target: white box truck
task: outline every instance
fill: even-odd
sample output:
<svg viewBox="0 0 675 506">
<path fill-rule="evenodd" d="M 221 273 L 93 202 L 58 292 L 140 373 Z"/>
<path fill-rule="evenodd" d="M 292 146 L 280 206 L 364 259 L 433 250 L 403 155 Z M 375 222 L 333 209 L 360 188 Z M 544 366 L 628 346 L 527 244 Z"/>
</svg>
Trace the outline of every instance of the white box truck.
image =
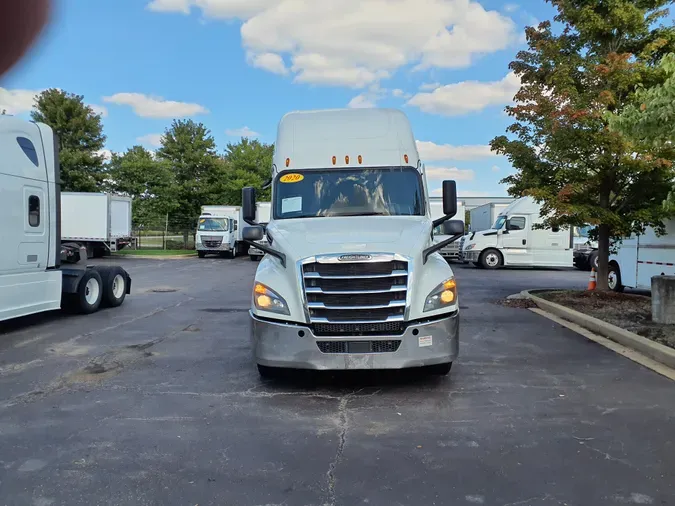
<svg viewBox="0 0 675 506">
<path fill-rule="evenodd" d="M 666 229 L 666 234 L 662 236 L 657 236 L 653 228 L 648 227 L 644 234 L 638 235 L 633 234 L 616 244 L 616 253 L 610 255 L 609 261 L 608 280 L 609 288 L 620 293 L 626 287 L 647 290 L 651 290 L 651 280 L 652 276 L 669 275 L 675 275 L 675 220 L 665 221 Z"/>
<path fill-rule="evenodd" d="M 481 268 L 494 269 L 505 266 L 573 267 L 573 239 L 569 228 L 538 229 L 533 226 L 544 221 L 540 215 L 541 207 L 532 197 L 523 197 L 511 203 L 501 211 L 491 228 L 483 231 L 473 231 L 465 239 L 462 252 L 462 258 Z"/>
<path fill-rule="evenodd" d="M 31 122 L 2 114 L 0 121 L 0 232 L 3 244 L 0 250 L 0 321 L 65 307 L 84 313 L 93 313 L 102 305 L 120 306 L 131 289 L 131 280 L 126 270 L 116 266 L 74 266 L 68 269 L 62 266 L 60 183 L 58 140 L 49 125 Z"/>
<path fill-rule="evenodd" d="M 64 246 L 70 251 L 77 251 L 82 247 L 86 248 L 88 258 L 101 257 L 120 250 L 132 243 L 132 199 L 128 197 L 103 193 L 61 192 L 61 239 Z M 79 260 L 78 255 L 71 255 L 69 260 Z"/>
<path fill-rule="evenodd" d="M 196 248 L 199 258 L 203 258 L 208 254 L 216 254 L 228 258 L 233 258 L 247 249 L 242 240 L 241 227 L 243 223 L 242 214 L 242 208 L 237 206 L 204 205 L 201 210 L 195 238 Z"/>
<path fill-rule="evenodd" d="M 459 241 L 455 241 L 442 248 L 439 253 L 445 258 L 449 260 L 459 260 L 460 252 L 459 245 Z M 434 197 L 430 197 L 431 218 L 435 220 L 443 216 L 443 203 L 441 198 Z M 457 201 L 457 212 L 455 216 L 456 220 L 464 223 L 465 219 L 465 206 L 463 201 Z M 434 242 L 440 242 L 445 241 L 449 237 L 443 233 L 442 224 L 434 228 Z"/>
<path fill-rule="evenodd" d="M 285 115 L 279 123 L 272 168 L 272 213 L 266 229 L 268 245 L 256 245 L 267 254 L 259 262 L 252 288 L 250 311 L 253 353 L 261 375 L 274 374 L 278 367 L 322 370 L 389 369 L 428 366 L 436 373 L 447 374 L 459 352 L 459 310 L 457 288 L 451 267 L 438 251 L 447 244 L 433 242 L 432 230 L 442 222 L 450 243 L 463 235 L 463 222 L 451 220 L 458 210 L 455 181 L 443 181 L 444 216 L 432 221 L 426 181 L 408 118 L 398 110 L 372 108 L 296 112 Z M 245 219 L 244 238 L 252 245 L 264 236 L 264 228 L 255 222 L 255 189 L 246 187 L 241 193 Z"/>
<path fill-rule="evenodd" d="M 271 202 L 258 202 L 256 210 L 256 222 L 265 228 L 270 219 L 271 211 Z M 257 261 L 261 260 L 265 252 L 254 246 L 250 246 L 248 252 L 251 261 Z M 268 244 L 268 242 L 265 235 L 262 240 L 255 242 L 263 245 L 263 246 Z"/>
</svg>

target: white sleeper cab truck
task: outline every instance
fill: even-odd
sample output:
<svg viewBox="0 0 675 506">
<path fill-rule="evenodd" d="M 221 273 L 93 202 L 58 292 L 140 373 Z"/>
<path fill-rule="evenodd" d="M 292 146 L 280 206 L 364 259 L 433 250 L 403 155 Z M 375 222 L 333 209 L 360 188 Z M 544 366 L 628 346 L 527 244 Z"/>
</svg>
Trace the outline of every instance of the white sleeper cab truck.
<svg viewBox="0 0 675 506">
<path fill-rule="evenodd" d="M 75 267 L 61 268 L 61 218 L 58 140 L 49 126 L 5 115 L 0 117 L 0 232 L 3 244 L 0 250 L 0 321 L 46 311 L 59 309 L 64 305 L 81 313 L 92 313 L 102 305 L 119 306 L 130 292 L 131 280 L 127 272 L 116 266 Z"/>
<path fill-rule="evenodd" d="M 241 236 L 242 215 L 240 206 L 202 206 L 196 233 L 196 247 L 199 258 L 203 258 L 208 254 L 217 254 L 222 257 L 233 258 L 239 254 L 244 246 Z"/>
<path fill-rule="evenodd" d="M 609 288 L 618 292 L 622 291 L 625 287 L 644 290 L 651 290 L 651 277 L 665 275 L 671 276 L 675 275 L 675 220 L 665 221 L 666 229 L 666 234 L 658 237 L 653 228 L 648 227 L 642 235 L 632 235 L 616 244 L 616 253 L 610 255 L 609 261 L 608 282 Z"/>
<path fill-rule="evenodd" d="M 386 109 L 348 109 L 288 113 L 279 123 L 272 170 L 272 214 L 266 229 L 268 245 L 256 245 L 267 253 L 258 265 L 252 289 L 252 343 L 259 372 L 264 376 L 275 372 L 278 367 L 322 370 L 389 369 L 429 366 L 437 373 L 447 374 L 458 353 L 459 308 L 456 282 L 451 268 L 438 252 L 446 244 L 433 242 L 432 230 L 443 222 L 448 244 L 463 234 L 463 222 L 450 220 L 456 213 L 457 200 L 454 180 L 443 182 L 444 216 L 432 221 L 425 177 L 408 120 L 401 111 Z M 263 227 L 255 223 L 255 189 L 246 187 L 242 193 L 245 222 L 244 238 L 252 244 L 263 237 Z"/>
<path fill-rule="evenodd" d="M 454 241 L 441 249 L 440 254 L 445 258 L 449 260 L 459 260 L 459 241 Z M 430 202 L 431 216 L 434 220 L 444 216 L 442 198 L 435 197 L 431 197 Z M 442 225 L 438 225 L 434 230 L 434 242 L 440 242 L 444 241 L 450 237 L 442 232 Z M 456 215 L 457 221 L 462 221 L 464 224 L 465 216 L 465 206 L 463 201 L 458 201 Z"/>
<path fill-rule="evenodd" d="M 256 223 L 257 223 L 265 228 L 270 219 L 271 209 L 271 202 L 257 202 Z M 252 262 L 261 260 L 265 252 L 254 246 L 250 246 L 248 250 L 248 254 Z M 265 235 L 262 240 L 255 242 L 261 244 L 265 247 L 268 243 Z"/>
<path fill-rule="evenodd" d="M 471 232 L 463 243 L 462 258 L 481 268 L 494 269 L 505 266 L 573 267 L 573 248 L 570 228 L 540 229 L 533 227 L 543 221 L 540 215 L 541 207 L 532 197 L 522 197 L 503 209 L 490 229 L 482 231 Z"/>
</svg>

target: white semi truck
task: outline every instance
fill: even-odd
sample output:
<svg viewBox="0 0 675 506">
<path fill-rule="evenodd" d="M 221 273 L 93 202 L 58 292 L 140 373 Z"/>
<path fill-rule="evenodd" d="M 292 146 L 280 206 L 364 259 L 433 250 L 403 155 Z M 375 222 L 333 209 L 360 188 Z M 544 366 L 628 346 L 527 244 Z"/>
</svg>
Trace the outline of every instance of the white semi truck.
<svg viewBox="0 0 675 506">
<path fill-rule="evenodd" d="M 256 222 L 265 228 L 270 219 L 271 211 L 271 202 L 258 202 L 256 210 Z M 254 246 L 250 246 L 248 252 L 251 261 L 257 261 L 261 260 L 265 252 Z M 268 243 L 266 236 L 263 239 L 256 242 L 266 246 Z"/>
<path fill-rule="evenodd" d="M 75 253 L 67 256 L 70 261 L 79 261 L 79 249 L 84 247 L 89 258 L 101 257 L 120 250 L 132 243 L 132 199 L 128 197 L 103 193 L 61 192 L 61 237 L 62 243 L 69 253 Z"/>
<path fill-rule="evenodd" d="M 531 197 L 523 197 L 516 200 L 503 209 L 490 229 L 471 232 L 463 241 L 462 258 L 481 268 L 494 269 L 505 266 L 573 267 L 573 239 L 569 228 L 539 229 L 534 226 L 542 223 L 541 206 Z"/>
<path fill-rule="evenodd" d="M 49 126 L 5 115 L 0 117 L 0 231 L 3 243 L 0 249 L 0 321 L 67 307 L 82 313 L 93 313 L 102 305 L 120 306 L 131 289 L 131 278 L 125 270 L 116 266 L 98 266 L 88 267 L 83 264 L 66 268 L 60 263 L 65 251 L 61 244 L 61 200 L 58 140 Z M 86 259 L 86 248 L 82 248 L 82 259 Z"/>
<path fill-rule="evenodd" d="M 233 258 L 244 251 L 246 246 L 242 240 L 242 208 L 237 206 L 204 205 L 201 210 L 195 238 L 196 248 L 199 258 L 203 258 L 208 254 L 217 254 L 223 257 Z"/>
<path fill-rule="evenodd" d="M 459 260 L 460 254 L 459 241 L 454 241 L 441 249 L 440 254 L 445 258 L 449 260 Z M 443 205 L 442 198 L 434 197 L 430 197 L 430 206 L 432 219 L 437 219 L 443 216 Z M 457 212 L 455 216 L 456 220 L 464 223 L 465 219 L 465 205 L 463 201 L 457 201 Z M 435 242 L 441 242 L 446 240 L 449 237 L 443 233 L 442 226 L 441 224 L 434 229 L 434 238 Z"/>
<path fill-rule="evenodd" d="M 261 375 L 266 376 L 280 368 L 328 370 L 343 369 L 396 369 L 429 365 L 435 373 L 447 374 L 459 351 L 459 310 L 457 288 L 452 269 L 439 252 L 446 244 L 433 242 L 432 230 L 443 223 L 448 244 L 463 235 L 463 222 L 451 220 L 457 210 L 455 181 L 443 181 L 444 217 L 431 219 L 427 185 L 409 121 L 402 112 L 390 109 L 339 109 L 288 113 L 279 122 L 272 171 L 272 214 L 266 229 L 268 245 L 256 245 L 266 253 L 257 268 L 252 290 L 251 320 L 253 353 Z M 241 194 L 245 220 L 244 237 L 251 245 L 263 238 L 264 228 L 255 222 L 255 189 L 246 187 Z"/>
</svg>

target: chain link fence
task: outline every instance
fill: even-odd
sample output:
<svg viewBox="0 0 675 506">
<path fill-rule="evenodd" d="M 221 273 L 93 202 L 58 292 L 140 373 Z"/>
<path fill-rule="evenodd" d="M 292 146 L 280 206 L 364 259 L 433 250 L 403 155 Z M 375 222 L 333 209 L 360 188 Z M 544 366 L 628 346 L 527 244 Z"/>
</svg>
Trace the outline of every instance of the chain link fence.
<svg viewBox="0 0 675 506">
<path fill-rule="evenodd" d="M 195 250 L 195 239 L 197 223 L 197 218 L 193 219 L 170 219 L 162 221 L 156 221 L 139 224 L 135 223 L 133 229 L 134 243 L 133 247 L 136 249 L 155 250 Z"/>
</svg>

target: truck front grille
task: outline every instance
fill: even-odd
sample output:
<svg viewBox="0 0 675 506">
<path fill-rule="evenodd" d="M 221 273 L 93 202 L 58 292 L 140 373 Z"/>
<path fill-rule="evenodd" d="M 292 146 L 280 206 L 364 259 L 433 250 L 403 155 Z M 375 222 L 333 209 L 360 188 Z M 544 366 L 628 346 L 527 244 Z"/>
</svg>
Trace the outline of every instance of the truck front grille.
<svg viewBox="0 0 675 506">
<path fill-rule="evenodd" d="M 387 353 L 396 352 L 401 344 L 401 340 L 384 340 L 380 341 L 317 341 L 317 346 L 322 353 L 338 354 L 341 353 Z"/>
<path fill-rule="evenodd" d="M 203 236 L 201 240 L 202 243 L 205 247 L 210 248 L 217 248 L 221 246 L 222 242 L 222 237 L 204 236 Z"/>
<path fill-rule="evenodd" d="M 314 323 L 312 327 L 314 335 L 319 336 L 331 336 L 336 337 L 348 335 L 351 336 L 365 336 L 388 335 L 401 335 L 405 330 L 405 323 L 401 321 L 392 321 L 394 322 L 372 323 Z"/>
<path fill-rule="evenodd" d="M 364 335 L 386 331 L 399 333 L 405 316 L 409 273 L 407 261 L 396 259 L 391 255 L 378 255 L 376 261 L 354 262 L 339 262 L 336 257 L 319 257 L 313 262 L 304 264 L 302 270 L 303 280 L 308 312 L 315 331 L 319 335 Z M 370 328 L 371 324 L 397 324 L 388 329 Z"/>
</svg>

